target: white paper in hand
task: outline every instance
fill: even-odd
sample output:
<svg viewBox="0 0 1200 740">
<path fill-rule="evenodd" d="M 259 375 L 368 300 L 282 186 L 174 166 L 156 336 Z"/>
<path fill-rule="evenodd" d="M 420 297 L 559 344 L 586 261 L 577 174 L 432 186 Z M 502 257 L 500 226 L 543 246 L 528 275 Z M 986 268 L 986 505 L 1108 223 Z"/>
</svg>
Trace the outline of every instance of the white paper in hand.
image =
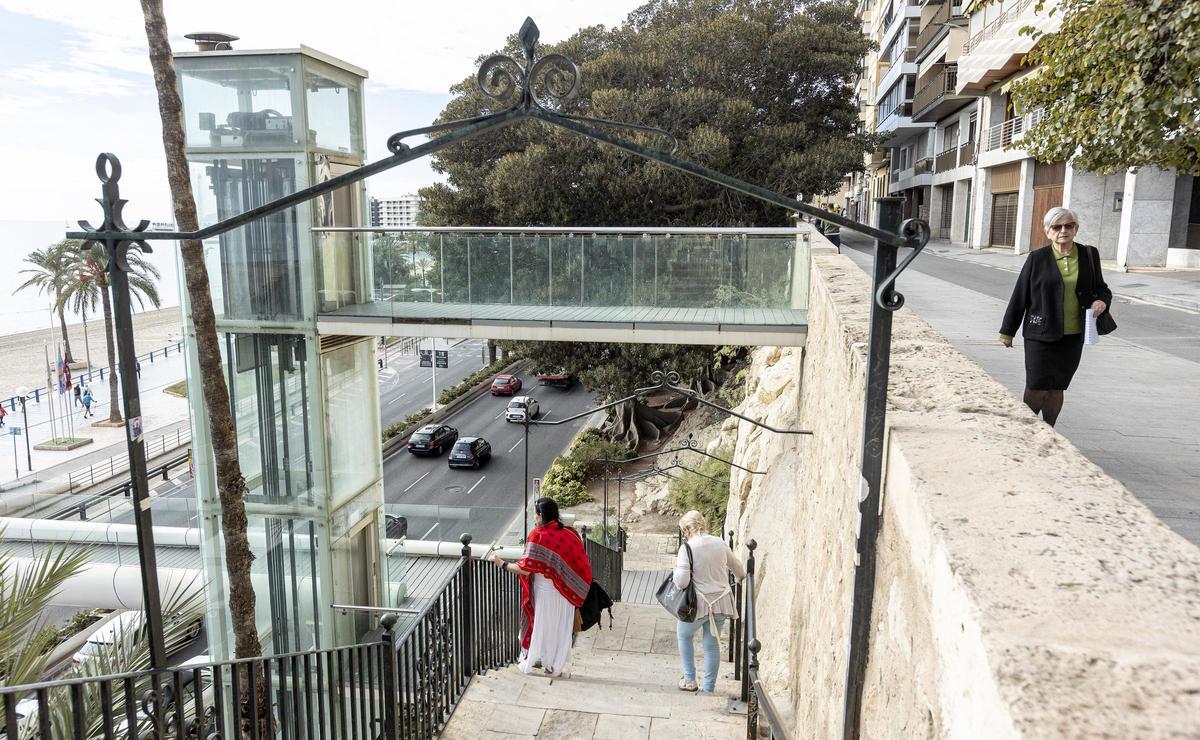
<svg viewBox="0 0 1200 740">
<path fill-rule="evenodd" d="M 1094 309 L 1089 308 L 1085 310 L 1084 331 L 1084 344 L 1089 345 L 1097 344 L 1099 340 Z"/>
</svg>

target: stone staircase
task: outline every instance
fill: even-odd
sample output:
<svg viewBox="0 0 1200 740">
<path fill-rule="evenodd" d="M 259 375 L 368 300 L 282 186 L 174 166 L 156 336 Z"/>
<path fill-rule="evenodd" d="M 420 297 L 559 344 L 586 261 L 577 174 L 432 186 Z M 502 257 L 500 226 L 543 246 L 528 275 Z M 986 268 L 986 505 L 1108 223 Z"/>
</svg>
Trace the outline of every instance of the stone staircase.
<svg viewBox="0 0 1200 740">
<path fill-rule="evenodd" d="M 573 653 L 573 670 L 570 678 L 551 678 L 541 675 L 523 675 L 513 666 L 475 676 L 440 737 L 444 740 L 477 740 L 481 738 L 610 738 L 614 740 L 663 739 L 744 738 L 746 734 L 746 715 L 730 713 L 729 708 L 739 691 L 731 663 L 722 662 L 714 695 L 683 692 L 676 687 L 681 673 L 675 634 L 675 621 L 659 606 L 618 603 L 613 608 L 613 624 L 610 630 L 606 613 L 603 630 L 593 629 L 580 635 Z M 703 650 L 696 644 L 698 669 Z"/>
</svg>

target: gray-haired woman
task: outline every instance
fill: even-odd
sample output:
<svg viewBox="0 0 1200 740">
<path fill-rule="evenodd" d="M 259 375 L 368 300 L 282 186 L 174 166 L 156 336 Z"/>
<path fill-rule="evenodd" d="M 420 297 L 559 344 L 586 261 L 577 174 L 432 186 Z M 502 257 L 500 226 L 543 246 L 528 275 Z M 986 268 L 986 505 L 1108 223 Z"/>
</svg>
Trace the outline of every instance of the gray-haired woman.
<svg viewBox="0 0 1200 740">
<path fill-rule="evenodd" d="M 679 548 L 673 580 L 677 588 L 686 588 L 689 582 L 694 583 L 697 597 L 697 614 L 693 622 L 677 621 L 677 639 L 682 665 L 682 676 L 678 685 L 681 690 L 695 692 L 697 687 L 693 638 L 697 632 L 703 630 L 701 638 L 704 658 L 704 670 L 699 687 L 703 692 L 714 692 L 720 657 L 720 645 L 718 635 L 726 617 L 737 617 L 737 612 L 728 576 L 731 571 L 739 582 L 746 576 L 745 568 L 723 540 L 707 533 L 707 522 L 699 512 L 692 510 L 683 515 L 678 524 L 687 542 Z"/>
<path fill-rule="evenodd" d="M 1024 402 L 1049 425 L 1055 425 L 1064 403 L 1064 395 L 1078 367 L 1082 352 L 1085 311 L 1090 308 L 1097 317 L 1107 310 L 1113 295 L 1103 279 L 1098 249 L 1074 242 L 1079 227 L 1077 215 L 1067 208 L 1057 207 L 1046 212 L 1044 225 L 1051 247 L 1032 251 L 1027 258 L 1015 285 L 1000 330 L 1000 343 L 1010 348 L 1017 330 L 1021 328 L 1024 339 L 1026 375 Z"/>
</svg>

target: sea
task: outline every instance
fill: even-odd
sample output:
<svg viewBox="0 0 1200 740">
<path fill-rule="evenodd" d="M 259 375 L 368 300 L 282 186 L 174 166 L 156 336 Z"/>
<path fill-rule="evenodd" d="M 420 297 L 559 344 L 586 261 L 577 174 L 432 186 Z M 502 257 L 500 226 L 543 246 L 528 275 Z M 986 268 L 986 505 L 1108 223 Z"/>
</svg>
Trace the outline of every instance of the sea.
<svg viewBox="0 0 1200 740">
<path fill-rule="evenodd" d="M 0 220 L 0 232 L 3 236 L 2 258 L 0 262 L 5 268 L 0 274 L 0 336 L 48 328 L 52 320 L 57 324 L 57 319 L 52 313 L 52 297 L 37 293 L 33 287 L 16 293 L 16 289 L 30 277 L 20 271 L 33 267 L 24 261 L 32 250 L 45 247 L 62 239 L 68 230 L 78 230 L 78 225 L 69 222 L 45 221 Z M 180 302 L 176 247 L 174 242 L 153 242 L 154 251 L 147 258 L 161 273 L 159 288 L 163 308 L 178 306 Z M 66 318 L 68 324 L 81 323 L 83 317 L 67 311 Z M 134 311 L 138 312 L 138 304 L 134 301 Z"/>
</svg>

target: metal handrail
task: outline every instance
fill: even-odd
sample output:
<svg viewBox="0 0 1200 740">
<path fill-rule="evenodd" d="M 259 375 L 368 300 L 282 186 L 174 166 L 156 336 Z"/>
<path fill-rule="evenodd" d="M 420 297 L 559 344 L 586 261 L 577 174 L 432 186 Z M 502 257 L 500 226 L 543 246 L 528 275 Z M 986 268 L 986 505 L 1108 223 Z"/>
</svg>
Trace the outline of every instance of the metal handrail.
<svg viewBox="0 0 1200 740">
<path fill-rule="evenodd" d="M 1019 3 L 1002 12 L 999 16 L 971 37 L 963 46 L 962 55 L 967 55 L 980 43 L 992 38 L 1008 23 L 1019 16 L 1032 4 L 1033 0 L 1021 0 Z"/>
<path fill-rule="evenodd" d="M 574 226 L 542 227 L 533 226 L 515 227 L 456 226 L 435 227 L 417 226 L 389 227 L 311 227 L 312 233 L 450 233 L 473 234 L 512 234 L 543 233 L 576 235 L 580 234 L 673 235 L 759 235 L 786 236 L 810 233 L 810 227 L 804 224 L 793 227 L 608 227 Z"/>
<path fill-rule="evenodd" d="M 128 452 L 112 456 L 104 461 L 94 463 L 86 468 L 70 472 L 67 477 L 68 492 L 74 492 L 77 486 L 88 488 L 115 477 L 120 473 L 127 471 L 129 467 Z M 154 440 L 145 441 L 146 457 L 168 454 L 167 440 L 173 437 L 176 445 L 170 449 L 177 449 L 191 442 L 191 429 L 178 428 L 173 435 L 164 433 Z M 160 449 L 156 453 L 153 449 L 156 440 Z"/>
<path fill-rule="evenodd" d="M 788 735 L 783 723 L 781 715 L 759 677 L 759 653 L 762 645 L 756 636 L 755 587 L 755 551 L 757 544 L 753 538 L 746 542 L 748 552 L 742 618 L 744 633 L 744 670 L 742 674 L 742 701 L 746 702 L 747 714 L 747 738 L 762 737 L 761 721 L 765 721 L 770 738 L 788 739 Z"/>
<path fill-rule="evenodd" d="M 47 517 L 54 520 L 64 520 L 78 515 L 82 519 L 86 520 L 87 510 L 91 506 L 117 494 L 128 495 L 133 482 L 128 480 L 102 491 L 82 502 L 71 505 Z M 165 481 L 170 470 L 181 465 L 189 463 L 190 459 L 190 453 L 171 459 L 157 467 L 147 470 L 147 479 L 161 474 Z"/>
</svg>

